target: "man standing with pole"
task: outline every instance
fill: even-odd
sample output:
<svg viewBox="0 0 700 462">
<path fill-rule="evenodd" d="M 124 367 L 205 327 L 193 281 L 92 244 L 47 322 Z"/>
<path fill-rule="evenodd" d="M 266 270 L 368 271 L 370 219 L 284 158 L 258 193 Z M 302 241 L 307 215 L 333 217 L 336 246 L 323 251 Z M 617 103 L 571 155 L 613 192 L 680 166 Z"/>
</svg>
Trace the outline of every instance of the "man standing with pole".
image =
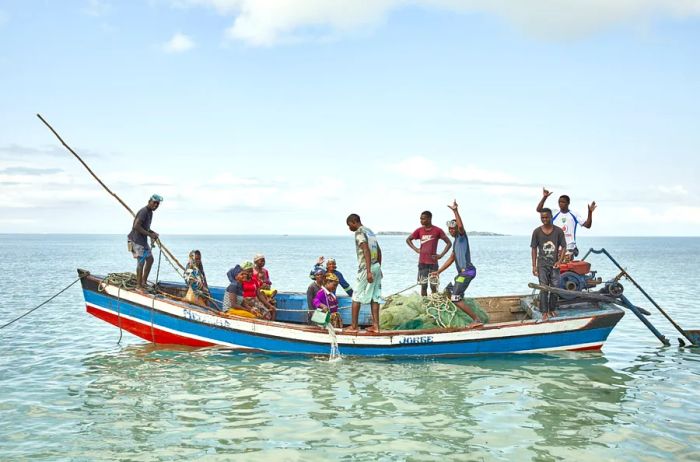
<svg viewBox="0 0 700 462">
<path fill-rule="evenodd" d="M 150 229 L 153 213 L 159 206 L 163 199 L 159 194 L 153 194 L 150 198 L 146 206 L 139 210 L 134 219 L 131 231 L 128 236 L 128 249 L 137 261 L 136 274 L 136 291 L 143 292 L 147 286 L 147 281 L 154 259 L 147 238 L 150 237 L 153 241 L 157 241 L 159 237 L 158 233 Z"/>
</svg>

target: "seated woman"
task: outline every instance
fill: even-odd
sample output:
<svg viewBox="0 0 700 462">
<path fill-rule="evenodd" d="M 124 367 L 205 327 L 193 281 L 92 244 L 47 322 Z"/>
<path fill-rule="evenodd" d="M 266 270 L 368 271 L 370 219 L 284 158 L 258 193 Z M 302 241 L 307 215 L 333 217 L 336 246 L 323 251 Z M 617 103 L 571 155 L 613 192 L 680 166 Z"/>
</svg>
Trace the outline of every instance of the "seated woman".
<svg viewBox="0 0 700 462">
<path fill-rule="evenodd" d="M 248 312 L 258 318 L 271 320 L 275 320 L 275 309 L 260 292 L 256 282 L 252 279 L 253 270 L 253 266 L 252 262 L 246 261 L 228 271 L 227 275 L 231 283 L 227 288 L 224 295 L 224 311 L 232 310 L 234 314 L 238 314 L 234 310 L 243 310 Z"/>
<path fill-rule="evenodd" d="M 185 300 L 190 303 L 205 307 L 209 307 L 211 298 L 202 263 L 200 250 L 194 250 L 189 253 L 188 262 L 186 266 L 184 276 L 188 289 Z"/>
<path fill-rule="evenodd" d="M 339 282 L 337 277 L 331 273 L 326 273 L 324 286 L 319 290 L 314 299 L 313 304 L 314 308 L 323 310 L 325 312 L 331 311 L 330 322 L 333 327 L 342 328 L 343 324 L 338 309 L 338 301 L 335 292 Z"/>
<path fill-rule="evenodd" d="M 329 258 L 325 260 L 326 264 L 326 272 L 333 274 L 337 277 L 340 285 L 344 290 L 348 296 L 352 296 L 353 290 L 350 285 L 345 279 L 340 271 L 337 270 L 337 266 L 335 258 Z M 310 274 L 310 278 L 314 278 L 313 274 L 318 268 L 323 269 L 324 257 L 320 256 Z"/>
<path fill-rule="evenodd" d="M 314 280 L 307 289 L 306 297 L 307 295 L 307 322 L 311 324 L 311 319 L 314 309 L 314 300 L 319 291 L 321 291 L 323 287 L 325 275 L 326 273 L 324 269 L 319 267 L 314 270 L 313 277 Z"/>
</svg>

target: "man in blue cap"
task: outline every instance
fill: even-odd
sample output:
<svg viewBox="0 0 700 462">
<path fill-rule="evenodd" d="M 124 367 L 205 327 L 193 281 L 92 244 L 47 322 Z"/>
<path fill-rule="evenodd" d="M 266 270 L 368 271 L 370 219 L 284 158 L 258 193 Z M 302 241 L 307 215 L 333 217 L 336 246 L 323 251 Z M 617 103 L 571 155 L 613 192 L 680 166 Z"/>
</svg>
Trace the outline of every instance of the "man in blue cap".
<svg viewBox="0 0 700 462">
<path fill-rule="evenodd" d="M 163 199 L 159 194 L 153 194 L 150 198 L 146 206 L 139 210 L 134 219 L 131 231 L 128 236 L 128 249 L 137 261 L 136 276 L 136 290 L 140 292 L 144 291 L 147 286 L 147 280 L 154 260 L 152 254 L 147 238 L 150 237 L 153 241 L 157 241 L 159 237 L 158 233 L 150 229 L 153 213 L 159 206 Z"/>
</svg>

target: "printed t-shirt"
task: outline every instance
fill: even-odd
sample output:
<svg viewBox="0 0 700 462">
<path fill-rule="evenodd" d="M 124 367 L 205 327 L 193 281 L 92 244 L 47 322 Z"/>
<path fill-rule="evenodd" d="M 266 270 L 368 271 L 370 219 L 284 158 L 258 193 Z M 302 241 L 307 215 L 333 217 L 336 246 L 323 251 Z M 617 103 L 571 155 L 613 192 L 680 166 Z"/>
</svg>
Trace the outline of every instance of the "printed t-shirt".
<svg viewBox="0 0 700 462">
<path fill-rule="evenodd" d="M 355 232 L 355 237 L 356 249 L 358 260 L 358 269 L 361 271 L 366 268 L 366 264 L 363 252 L 361 246 L 362 243 L 367 243 L 370 254 L 371 264 L 378 263 L 378 243 L 375 234 L 368 228 L 364 226 L 360 226 Z"/>
<path fill-rule="evenodd" d="M 566 214 L 559 211 L 552 217 L 552 224 L 558 227 L 563 231 L 567 245 L 571 244 L 575 245 L 577 228 L 580 224 L 582 222 L 580 216 L 573 211 L 569 210 Z"/>
<path fill-rule="evenodd" d="M 559 227 L 554 226 L 552 231 L 549 235 L 543 232 L 540 226 L 533 231 L 531 242 L 531 248 L 538 248 L 537 257 L 538 265 L 540 268 L 547 267 L 552 267 L 558 259 L 558 248 L 566 248 L 566 240 L 563 232 Z"/>
<path fill-rule="evenodd" d="M 421 227 L 415 230 L 410 236 L 411 241 L 420 239 L 419 263 L 426 264 L 434 264 L 437 262 L 431 257 L 437 253 L 437 248 L 439 239 L 447 239 L 446 235 L 442 229 L 434 225 L 427 229 L 423 227 Z"/>
</svg>

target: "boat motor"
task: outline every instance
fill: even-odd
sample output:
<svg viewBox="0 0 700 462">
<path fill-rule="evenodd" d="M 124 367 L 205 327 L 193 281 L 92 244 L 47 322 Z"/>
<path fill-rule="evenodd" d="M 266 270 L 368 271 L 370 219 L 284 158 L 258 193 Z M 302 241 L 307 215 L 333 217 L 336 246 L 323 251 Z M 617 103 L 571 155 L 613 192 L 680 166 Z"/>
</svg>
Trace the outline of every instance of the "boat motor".
<svg viewBox="0 0 700 462">
<path fill-rule="evenodd" d="M 602 282 L 601 278 L 596 276 L 596 272 L 590 270 L 591 264 L 585 261 L 574 260 L 560 265 L 560 279 L 559 288 L 571 291 L 581 291 L 588 288 L 594 287 Z"/>
</svg>

